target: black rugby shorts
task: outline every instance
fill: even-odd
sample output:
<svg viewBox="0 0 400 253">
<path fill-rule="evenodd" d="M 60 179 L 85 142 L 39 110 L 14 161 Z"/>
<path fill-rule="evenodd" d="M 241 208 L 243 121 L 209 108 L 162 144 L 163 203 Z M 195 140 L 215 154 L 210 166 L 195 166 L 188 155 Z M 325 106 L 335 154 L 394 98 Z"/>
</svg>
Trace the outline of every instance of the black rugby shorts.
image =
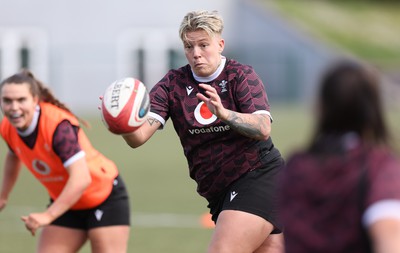
<svg viewBox="0 0 400 253">
<path fill-rule="evenodd" d="M 107 199 L 103 203 L 96 207 L 90 209 L 80 210 L 69 210 L 61 216 L 50 224 L 60 226 L 85 230 L 89 230 L 93 228 L 118 225 L 130 225 L 130 211 L 128 194 L 124 183 L 121 177 L 119 176 L 114 179 L 114 185 L 112 191 Z"/>
<path fill-rule="evenodd" d="M 261 217 L 273 224 L 275 228 L 272 232 L 272 234 L 277 234 L 282 233 L 283 226 L 279 220 L 278 207 L 278 196 L 276 191 L 277 187 L 278 175 L 283 164 L 283 159 L 280 157 L 272 161 L 265 167 L 248 172 L 229 186 L 227 191 L 218 199 L 210 202 L 208 206 L 214 222 L 216 222 L 220 213 L 225 210 L 237 210 L 253 214 Z"/>
</svg>

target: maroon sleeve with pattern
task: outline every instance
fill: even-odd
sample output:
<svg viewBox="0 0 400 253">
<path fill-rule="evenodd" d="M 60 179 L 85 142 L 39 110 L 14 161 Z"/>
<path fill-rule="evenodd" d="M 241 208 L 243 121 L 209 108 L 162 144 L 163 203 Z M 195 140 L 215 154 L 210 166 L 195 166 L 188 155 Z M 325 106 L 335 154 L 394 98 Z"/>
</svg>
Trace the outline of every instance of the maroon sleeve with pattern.
<svg viewBox="0 0 400 253">
<path fill-rule="evenodd" d="M 367 201 L 366 205 L 368 206 L 371 204 L 384 199 L 396 199 L 400 200 L 400 162 L 392 153 L 387 150 L 382 149 L 378 149 L 369 154 L 368 167 L 368 180 L 367 184 L 369 187 L 367 194 Z"/>
<path fill-rule="evenodd" d="M 59 156 L 63 163 L 82 150 L 78 141 L 78 133 L 79 127 L 71 124 L 68 120 L 63 120 L 57 127 L 54 133 L 53 140 L 53 148 L 56 154 Z"/>
<path fill-rule="evenodd" d="M 244 113 L 252 113 L 256 111 L 264 110 L 269 111 L 270 107 L 267 94 L 265 88 L 265 86 L 261 79 L 251 66 L 241 64 L 234 60 L 230 60 L 228 65 L 226 69 L 227 75 L 227 80 L 236 80 L 237 82 L 235 86 L 233 100 L 238 107 L 237 111 Z"/>
</svg>

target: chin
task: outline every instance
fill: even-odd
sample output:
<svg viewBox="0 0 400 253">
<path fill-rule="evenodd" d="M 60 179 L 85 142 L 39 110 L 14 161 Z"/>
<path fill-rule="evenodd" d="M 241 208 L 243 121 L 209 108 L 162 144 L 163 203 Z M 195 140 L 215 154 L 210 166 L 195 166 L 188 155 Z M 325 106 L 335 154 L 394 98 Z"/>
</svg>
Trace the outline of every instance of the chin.
<svg viewBox="0 0 400 253">
<path fill-rule="evenodd" d="M 196 71 L 195 74 L 200 77 L 207 77 L 211 75 L 211 73 L 204 71 Z"/>
<path fill-rule="evenodd" d="M 19 130 L 20 131 L 25 131 L 23 130 L 27 129 L 27 127 L 19 122 L 12 122 L 14 121 L 9 120 L 12 126 Z"/>
</svg>

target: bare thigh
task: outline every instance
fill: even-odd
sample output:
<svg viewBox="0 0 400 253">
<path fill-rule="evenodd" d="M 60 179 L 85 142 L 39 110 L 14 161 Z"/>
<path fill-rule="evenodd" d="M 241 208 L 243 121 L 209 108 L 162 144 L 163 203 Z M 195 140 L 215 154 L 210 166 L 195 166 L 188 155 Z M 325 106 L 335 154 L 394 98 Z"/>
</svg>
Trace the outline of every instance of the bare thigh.
<svg viewBox="0 0 400 253">
<path fill-rule="evenodd" d="M 91 245 L 92 253 L 126 253 L 127 251 L 130 230 L 130 226 L 124 225 L 122 226 L 108 226 L 91 229 L 89 232 L 89 238 Z"/>
<path fill-rule="evenodd" d="M 50 225 L 42 228 L 40 236 L 38 245 L 37 252 L 42 253 L 53 253 L 55 252 L 60 253 L 76 253 L 83 246 L 87 239 L 87 235 L 86 231 L 77 229 L 63 227 L 59 226 Z"/>
<path fill-rule="evenodd" d="M 255 253 L 284 253 L 284 237 L 283 233 L 279 233 L 281 234 L 270 234 L 263 243 L 258 249 L 253 252 Z"/>
<path fill-rule="evenodd" d="M 273 229 L 273 225 L 264 219 L 256 215 L 240 211 L 232 210 L 225 210 L 220 213 L 211 242 L 208 249 L 208 253 L 251 253 L 256 252 L 258 253 L 271 252 L 275 253 L 283 251 L 273 251 L 271 250 L 277 246 L 275 237 L 268 237 Z M 261 250 L 268 250 L 266 251 L 259 251 Z"/>
</svg>

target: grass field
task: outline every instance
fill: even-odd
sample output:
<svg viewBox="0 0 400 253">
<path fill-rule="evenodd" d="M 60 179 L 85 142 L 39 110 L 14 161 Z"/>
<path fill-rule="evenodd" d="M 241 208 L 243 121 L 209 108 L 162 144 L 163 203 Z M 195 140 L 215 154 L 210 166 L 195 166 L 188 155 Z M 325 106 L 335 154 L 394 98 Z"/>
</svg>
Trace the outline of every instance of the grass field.
<svg viewBox="0 0 400 253">
<path fill-rule="evenodd" d="M 200 227 L 199 219 L 201 215 L 207 211 L 205 201 L 195 193 L 195 183 L 189 178 L 186 163 L 182 153 L 182 149 L 172 128 L 172 124 L 168 122 L 166 129 L 157 133 L 150 141 L 140 148 L 133 150 L 126 145 L 122 138 L 108 133 L 98 117 L 83 117 L 91 121 L 92 129 L 86 130 L 94 146 L 117 163 L 128 187 L 131 199 L 132 219 L 133 223 L 129 245 L 129 252 L 159 253 L 163 252 L 186 253 L 204 253 L 213 230 Z M 26 170 L 24 170 L 12 194 L 7 207 L 0 214 L 0 252 L 9 253 L 33 252 L 36 241 L 25 229 L 23 224 L 20 220 L 20 216 L 33 212 L 43 210 L 48 201 L 47 194 Z M 276 145 L 282 152 L 285 157 L 295 148 L 303 145 L 308 138 L 312 123 L 312 117 L 308 106 L 298 105 L 277 105 L 272 108 L 274 119 L 272 136 Z M 393 126 L 400 125 L 400 118 L 398 112 L 389 114 Z M 0 149 L 2 162 L 6 148 L 2 141 Z M 81 252 L 85 253 L 90 252 L 87 244 Z"/>
<path fill-rule="evenodd" d="M 132 219 L 133 223 L 129 248 L 129 252 L 137 252 L 156 253 L 163 252 L 186 253 L 194 253 L 205 252 L 212 230 L 201 227 L 199 220 L 201 215 L 207 211 L 205 200 L 198 196 L 195 190 L 196 185 L 189 177 L 185 159 L 179 142 L 172 128 L 172 124 L 168 122 L 166 129 L 157 133 L 150 141 L 140 148 L 133 150 L 126 145 L 123 139 L 108 132 L 97 117 L 84 117 L 91 120 L 92 129 L 86 131 L 95 147 L 116 162 L 127 185 L 131 199 Z M 10 253 L 33 252 L 36 241 L 26 230 L 20 219 L 21 215 L 43 210 L 48 202 L 47 194 L 41 185 L 24 169 L 10 198 L 8 206 L 0 214 L 0 252 Z M 299 107 L 282 108 L 273 111 L 275 120 L 273 134 L 276 145 L 286 150 L 305 139 L 308 122 L 305 115 Z M 6 148 L 2 140 L 0 149 L 2 162 Z M 81 252 L 90 252 L 87 244 Z"/>
</svg>

